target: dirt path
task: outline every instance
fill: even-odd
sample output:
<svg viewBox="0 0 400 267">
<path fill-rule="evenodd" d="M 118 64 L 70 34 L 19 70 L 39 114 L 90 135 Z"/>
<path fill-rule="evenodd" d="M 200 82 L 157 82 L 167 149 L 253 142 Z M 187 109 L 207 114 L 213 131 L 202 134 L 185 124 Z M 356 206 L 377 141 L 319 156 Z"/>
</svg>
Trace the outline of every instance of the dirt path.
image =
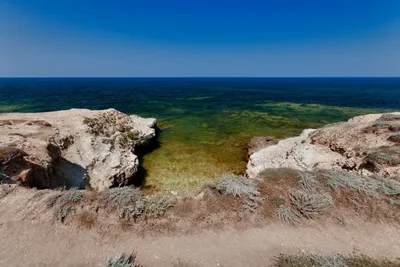
<svg viewBox="0 0 400 267">
<path fill-rule="evenodd" d="M 270 266 L 274 257 L 280 253 L 295 253 L 301 251 L 350 254 L 354 252 L 367 255 L 376 258 L 383 258 L 394 259 L 400 255 L 400 227 L 390 225 L 361 223 L 356 226 L 346 227 L 334 225 L 327 225 L 323 227 L 295 227 L 279 224 L 273 224 L 257 229 L 251 229 L 242 231 L 234 230 L 227 230 L 220 232 L 214 232 L 208 231 L 201 234 L 181 236 L 169 236 L 154 238 L 141 238 L 132 233 L 123 231 L 104 234 L 94 230 L 78 230 L 72 227 L 44 223 L 40 224 L 27 221 L 11 222 L 5 224 L 3 220 L 0 224 L 0 266 L 35 266 L 39 267 L 52 266 L 99 266 L 111 256 L 117 255 L 122 252 L 137 251 L 139 260 L 147 266 L 172 266 L 171 263 L 179 258 L 204 266 Z"/>
</svg>

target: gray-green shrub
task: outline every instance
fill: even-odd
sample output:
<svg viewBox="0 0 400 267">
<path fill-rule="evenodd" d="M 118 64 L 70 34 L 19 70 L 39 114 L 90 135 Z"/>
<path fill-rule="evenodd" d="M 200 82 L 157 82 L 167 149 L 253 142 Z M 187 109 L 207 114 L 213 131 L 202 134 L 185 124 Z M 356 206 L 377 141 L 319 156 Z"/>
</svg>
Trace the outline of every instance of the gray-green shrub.
<svg viewBox="0 0 400 267">
<path fill-rule="evenodd" d="M 314 192 L 303 190 L 298 190 L 290 193 L 290 199 L 292 203 L 296 208 L 300 214 L 307 218 L 313 218 L 325 212 L 331 208 L 333 204 L 333 200 L 330 194 L 326 192 Z"/>
</svg>

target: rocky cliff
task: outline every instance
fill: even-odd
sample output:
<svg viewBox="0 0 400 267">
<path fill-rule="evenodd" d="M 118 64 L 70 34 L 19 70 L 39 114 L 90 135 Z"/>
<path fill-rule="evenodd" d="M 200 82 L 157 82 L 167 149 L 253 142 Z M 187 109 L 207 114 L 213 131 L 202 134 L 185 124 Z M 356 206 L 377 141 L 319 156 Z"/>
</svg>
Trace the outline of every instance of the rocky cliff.
<svg viewBox="0 0 400 267">
<path fill-rule="evenodd" d="M 126 185 L 132 182 L 138 170 L 139 162 L 134 150 L 139 146 L 143 146 L 155 137 L 156 119 L 147 119 L 134 115 L 130 116 L 113 109 L 95 111 L 84 109 L 72 109 L 63 111 L 39 113 L 12 113 L 0 114 L 0 180 L 17 181 L 25 185 L 40 188 L 47 188 L 60 186 L 79 187 L 89 185 L 96 190 L 102 190 L 114 186 Z"/>
<path fill-rule="evenodd" d="M 258 151 L 251 155 L 247 167 L 247 174 L 250 178 L 254 178 L 265 169 L 285 167 L 301 170 L 330 169 L 341 169 L 368 175 L 376 174 L 385 177 L 400 178 L 400 112 L 397 113 L 377 114 L 355 117 L 346 122 L 333 124 L 319 129 L 307 129 L 299 136 L 282 140 L 276 145 L 269 146 Z"/>
</svg>

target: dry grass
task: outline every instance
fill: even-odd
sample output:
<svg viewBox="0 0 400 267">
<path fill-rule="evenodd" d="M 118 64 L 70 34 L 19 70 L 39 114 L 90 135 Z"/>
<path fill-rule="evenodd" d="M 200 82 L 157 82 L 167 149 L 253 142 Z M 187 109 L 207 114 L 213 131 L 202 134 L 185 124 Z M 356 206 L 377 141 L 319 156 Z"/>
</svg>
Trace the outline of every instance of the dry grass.
<svg viewBox="0 0 400 267">
<path fill-rule="evenodd" d="M 130 187 L 121 187 L 119 188 L 113 188 L 108 190 L 104 192 L 104 196 L 105 200 L 109 202 L 111 205 L 117 209 L 118 217 L 121 219 L 129 220 L 135 217 L 135 212 L 136 204 L 142 196 L 142 194 L 138 188 Z"/>
<path fill-rule="evenodd" d="M 177 261 L 172 263 L 172 266 L 175 267 L 199 267 L 199 264 L 198 263 L 194 264 L 189 261 L 181 260 L 183 259 L 178 259 Z"/>
<path fill-rule="evenodd" d="M 289 208 L 283 205 L 277 209 L 277 215 L 280 220 L 285 223 L 296 224 L 300 223 L 300 217 L 298 213 L 296 212 L 294 212 Z"/>
<path fill-rule="evenodd" d="M 331 255 L 319 253 L 314 254 L 287 255 L 281 254 L 277 259 L 275 265 L 277 267 L 400 267 L 400 262 L 393 262 L 386 260 L 375 260 L 365 256 L 351 256 L 347 257 L 340 255 Z"/>
<path fill-rule="evenodd" d="M 164 215 L 167 210 L 172 207 L 174 203 L 174 199 L 171 196 L 167 195 L 152 195 L 154 196 L 149 196 L 142 198 L 141 198 L 137 201 L 133 216 L 136 217 L 143 217 L 148 218 L 153 217 L 158 217 Z"/>
<path fill-rule="evenodd" d="M 118 214 L 118 218 L 127 220 L 134 219 L 141 217 L 145 218 L 162 216 L 174 203 L 174 199 L 169 195 L 165 194 L 161 194 L 149 196 L 144 196 L 138 188 L 130 187 L 122 187 L 120 188 L 116 188 L 110 189 L 105 192 L 105 197 L 108 202 L 117 209 Z"/>
<path fill-rule="evenodd" d="M 380 185 L 380 182 L 377 180 L 372 178 L 368 178 L 358 174 L 343 171 L 333 170 L 326 170 L 321 174 L 326 180 L 326 184 L 330 187 L 334 189 L 341 188 L 348 188 L 355 191 L 371 196 L 376 194 L 376 192 Z"/>
<path fill-rule="evenodd" d="M 326 192 L 314 192 L 302 190 L 298 190 L 290 193 L 290 199 L 292 203 L 296 208 L 300 214 L 309 219 L 313 218 L 324 213 L 330 209 L 333 205 L 333 200 L 330 194 Z"/>
<path fill-rule="evenodd" d="M 400 194 L 400 182 L 390 179 L 384 179 L 381 186 L 382 190 L 383 193 L 388 196 L 399 196 Z"/>
<path fill-rule="evenodd" d="M 256 182 L 243 176 L 231 174 L 223 174 L 218 181 L 206 184 L 209 187 L 217 190 L 221 193 L 225 195 L 229 195 L 235 197 L 240 197 L 245 196 L 250 198 L 253 197 L 257 197 L 259 194 L 258 188 Z"/>
<path fill-rule="evenodd" d="M 79 226 L 80 226 L 86 229 L 90 229 L 94 227 L 96 225 L 97 219 L 97 214 L 94 213 L 89 211 L 83 211 L 81 212 L 76 214 L 74 218 L 75 218 Z"/>
<path fill-rule="evenodd" d="M 83 197 L 83 192 L 79 190 L 75 189 L 70 189 L 72 190 L 67 190 L 59 192 L 48 197 L 46 200 L 47 207 L 50 208 L 54 207 L 54 214 L 57 221 L 64 223 L 66 219 L 77 211 L 76 205 L 82 201 Z"/>
<path fill-rule="evenodd" d="M 315 173 L 305 172 L 301 172 L 300 175 L 300 179 L 299 183 L 305 188 L 309 190 L 310 190 L 315 187 L 318 183 L 317 178 L 316 180 L 316 175 Z"/>
</svg>

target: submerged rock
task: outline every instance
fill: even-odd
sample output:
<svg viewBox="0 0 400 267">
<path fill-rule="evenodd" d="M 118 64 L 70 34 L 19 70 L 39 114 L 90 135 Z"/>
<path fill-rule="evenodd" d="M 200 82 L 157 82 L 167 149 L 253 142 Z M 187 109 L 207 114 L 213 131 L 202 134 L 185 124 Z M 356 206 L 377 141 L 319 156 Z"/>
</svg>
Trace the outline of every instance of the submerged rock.
<svg viewBox="0 0 400 267">
<path fill-rule="evenodd" d="M 0 179 L 6 179 L 20 182 L 25 185 L 41 188 L 47 188 L 60 186 L 77 187 L 82 187 L 88 184 L 96 190 L 103 190 L 110 187 L 125 185 L 131 183 L 137 173 L 139 164 L 138 158 L 134 151 L 136 147 L 145 145 L 156 136 L 156 120 L 142 118 L 135 115 L 130 116 L 113 109 L 95 111 L 84 109 L 72 109 L 63 111 L 39 113 L 16 113 L 0 114 Z"/>
<path fill-rule="evenodd" d="M 374 114 L 355 117 L 346 122 L 328 125 L 319 129 L 307 129 L 299 136 L 282 140 L 275 145 L 269 146 L 258 151 L 251 155 L 247 167 L 247 175 L 251 178 L 257 177 L 259 173 L 269 168 L 279 168 L 283 167 L 309 171 L 317 169 L 341 169 L 367 175 L 376 174 L 386 177 L 400 177 L 400 148 L 396 143 L 396 138 L 393 138 L 393 132 L 398 130 L 396 125 L 400 125 L 400 113 L 391 113 L 389 114 Z"/>
</svg>

